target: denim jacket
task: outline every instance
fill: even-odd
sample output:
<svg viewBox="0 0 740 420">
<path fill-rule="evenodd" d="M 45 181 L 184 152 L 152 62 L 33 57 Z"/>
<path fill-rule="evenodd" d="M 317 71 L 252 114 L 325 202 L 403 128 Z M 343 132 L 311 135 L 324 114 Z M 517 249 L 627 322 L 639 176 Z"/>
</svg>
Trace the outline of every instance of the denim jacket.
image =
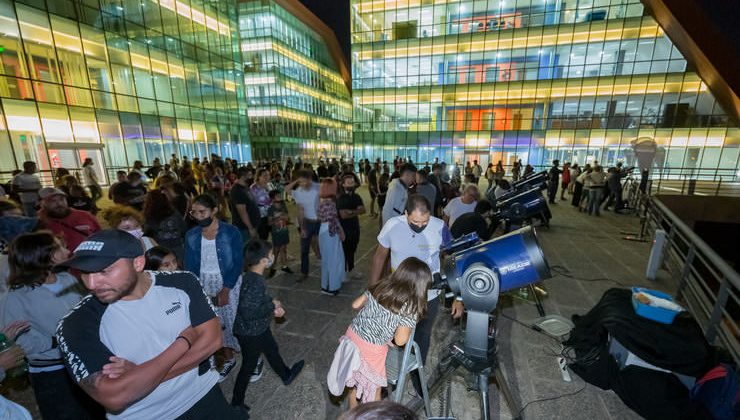
<svg viewBox="0 0 740 420">
<path fill-rule="evenodd" d="M 219 220 L 219 226 L 216 238 L 216 245 L 218 261 L 219 266 L 223 280 L 224 287 L 233 289 L 243 268 L 243 250 L 242 237 L 238 229 L 232 225 Z M 186 234 L 185 265 L 185 269 L 194 273 L 200 277 L 202 227 L 196 226 L 189 230 Z"/>
</svg>

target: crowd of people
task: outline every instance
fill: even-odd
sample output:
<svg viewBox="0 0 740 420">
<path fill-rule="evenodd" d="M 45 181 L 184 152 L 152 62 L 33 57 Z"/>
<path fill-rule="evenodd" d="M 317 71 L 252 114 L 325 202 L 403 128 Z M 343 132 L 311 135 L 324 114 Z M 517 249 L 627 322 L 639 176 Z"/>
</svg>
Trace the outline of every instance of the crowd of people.
<svg viewBox="0 0 740 420">
<path fill-rule="evenodd" d="M 601 209 L 608 211 L 612 208 L 615 213 L 621 213 L 624 209 L 626 204 L 623 199 L 623 179 L 629 175 L 634 168 L 624 168 L 622 163 L 620 162 L 604 171 L 604 167 L 596 161 L 581 167 L 576 163 L 565 162 L 561 169 L 559 160 L 554 160 L 548 172 L 548 198 L 550 204 L 556 204 L 557 191 L 560 186 L 560 201 L 566 201 L 565 194 L 571 195 L 571 204 L 582 212 L 586 212 L 590 215 L 600 216 Z"/>
<path fill-rule="evenodd" d="M 248 384 L 261 378 L 264 358 L 287 386 L 302 372 L 304 360 L 287 365 L 270 330 L 271 319 L 285 316 L 286 307 L 269 295 L 265 282 L 280 270 L 301 282 L 308 279 L 311 255 L 320 262 L 321 293 L 331 297 L 342 293 L 342 285 L 351 279 L 367 279 L 368 290 L 351 303 L 358 313 L 342 338 L 327 379 L 330 392 L 342 395 L 348 386 L 350 407 L 379 400 L 385 381 L 385 357 L 389 343 L 406 344 L 413 329 L 425 361 L 430 347 L 431 334 L 444 294 L 429 287 L 440 272 L 441 250 L 454 239 L 472 231 L 488 240 L 496 229 L 491 217 L 496 206 L 484 197 L 499 197 L 510 191 L 512 181 L 534 174 L 534 167 L 515 162 L 508 177 L 501 161 L 484 169 L 475 161 L 449 166 L 437 160 L 418 168 L 410 158 L 396 157 L 393 162 L 345 159 L 320 160 L 316 165 L 299 160 L 263 161 L 242 165 L 214 154 L 204 159 L 172 156 L 165 165 L 157 158 L 148 169 L 138 160 L 128 172 L 120 171 L 107 193 L 112 204 L 98 207 L 103 193 L 92 158 L 85 160 L 80 178 L 62 169 L 56 170 L 53 186 L 43 187 L 33 162 L 26 162 L 4 191 L 8 193 L 0 202 L 0 324 L 7 339 L 15 343 L 13 350 L 0 353 L 0 374 L 25 361 L 42 418 L 100 418 L 105 411 L 119 418 L 249 418 L 249 408 L 244 403 Z M 583 167 L 555 162 L 549 172 L 549 203 L 570 193 L 574 205 L 598 217 L 601 206 L 622 209 L 621 180 L 626 173 L 619 164 L 605 174 L 597 163 Z M 360 219 L 367 211 L 370 219 L 377 218 L 377 247 L 367 274 L 360 272 L 354 264 L 362 230 Z M 230 375 L 241 352 L 242 361 L 231 400 L 227 402 L 216 384 Z M 300 245 L 300 273 L 293 273 L 287 249 L 293 235 Z M 462 300 L 452 301 L 452 316 L 459 319 L 465 310 Z M 370 200 L 368 209 L 356 188 L 366 184 Z M 411 377 L 417 393 L 421 393 L 419 377 Z M 333 368 L 350 363 L 355 369 Z"/>
</svg>

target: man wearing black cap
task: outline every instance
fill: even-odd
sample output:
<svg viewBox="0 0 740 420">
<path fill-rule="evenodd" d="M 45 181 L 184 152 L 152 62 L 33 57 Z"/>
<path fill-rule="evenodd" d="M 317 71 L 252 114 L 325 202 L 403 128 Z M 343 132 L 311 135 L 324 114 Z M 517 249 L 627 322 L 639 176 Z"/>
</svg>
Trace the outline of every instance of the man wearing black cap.
<svg viewBox="0 0 740 420">
<path fill-rule="evenodd" d="M 140 243 L 134 236 L 119 230 L 104 230 L 91 236 L 76 248 L 73 258 L 62 265 L 82 271 L 82 280 L 91 293 L 60 321 L 57 331 L 57 339 L 67 368 L 83 390 L 105 407 L 110 418 L 175 418 L 204 419 L 208 418 L 231 419 L 248 417 L 245 413 L 229 407 L 217 385 L 219 375 L 207 359 L 222 346 L 220 324 L 194 274 L 186 272 L 145 272 L 143 250 Z"/>
</svg>

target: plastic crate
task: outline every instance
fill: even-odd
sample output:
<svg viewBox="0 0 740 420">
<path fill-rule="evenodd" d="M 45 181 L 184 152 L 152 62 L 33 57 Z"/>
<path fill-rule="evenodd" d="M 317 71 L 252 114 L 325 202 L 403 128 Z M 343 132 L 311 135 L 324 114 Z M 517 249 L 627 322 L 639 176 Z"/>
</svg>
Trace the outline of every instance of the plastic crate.
<svg viewBox="0 0 740 420">
<path fill-rule="evenodd" d="M 680 311 L 676 311 L 665 308 L 651 306 L 640 302 L 635 298 L 635 294 L 641 293 L 672 301 L 673 301 L 673 297 L 665 293 L 659 291 L 637 287 L 633 287 L 632 290 L 633 293 L 631 298 L 633 307 L 637 314 L 645 318 L 653 320 L 660 323 L 671 324 Z"/>
</svg>

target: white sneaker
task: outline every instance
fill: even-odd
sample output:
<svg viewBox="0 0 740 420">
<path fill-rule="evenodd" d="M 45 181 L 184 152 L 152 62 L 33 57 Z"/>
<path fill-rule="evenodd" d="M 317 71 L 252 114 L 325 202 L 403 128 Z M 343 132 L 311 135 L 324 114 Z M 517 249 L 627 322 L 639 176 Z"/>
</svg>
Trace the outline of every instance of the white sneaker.
<svg viewBox="0 0 740 420">
<path fill-rule="evenodd" d="M 263 376 L 263 372 L 264 362 L 261 356 L 260 356 L 258 360 L 257 364 L 251 376 L 250 377 L 250 383 L 253 383 L 258 381 Z"/>
</svg>

